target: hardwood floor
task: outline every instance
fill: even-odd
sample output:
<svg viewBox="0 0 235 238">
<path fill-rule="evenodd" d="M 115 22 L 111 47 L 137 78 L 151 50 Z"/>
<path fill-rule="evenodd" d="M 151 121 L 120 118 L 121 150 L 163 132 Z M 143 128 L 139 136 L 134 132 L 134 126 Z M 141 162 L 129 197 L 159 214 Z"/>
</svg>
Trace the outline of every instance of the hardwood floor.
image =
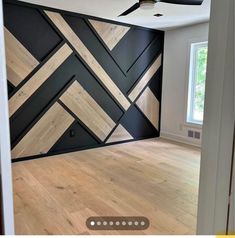
<svg viewBox="0 0 235 238">
<path fill-rule="evenodd" d="M 200 160 L 200 150 L 195 148 L 178 144 L 161 139 L 151 139 L 89 150 L 46 158 L 13 164 L 15 218 L 16 234 L 170 234 L 195 234 Z M 151 226 L 146 231 L 91 231 L 86 228 L 86 219 L 91 216 L 145 216 L 150 220 Z"/>
</svg>

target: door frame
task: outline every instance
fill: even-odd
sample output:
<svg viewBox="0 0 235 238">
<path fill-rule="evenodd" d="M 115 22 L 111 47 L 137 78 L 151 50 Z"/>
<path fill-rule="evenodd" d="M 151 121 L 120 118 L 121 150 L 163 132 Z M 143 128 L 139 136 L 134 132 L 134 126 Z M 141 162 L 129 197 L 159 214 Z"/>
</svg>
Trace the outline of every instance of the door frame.
<svg viewBox="0 0 235 238">
<path fill-rule="evenodd" d="M 197 234 L 202 235 L 209 235 L 226 234 L 226 230 L 228 219 L 229 190 L 230 184 L 233 146 L 234 112 L 234 0 L 213 0 L 211 3 L 211 14 L 209 32 L 208 60 L 206 89 L 205 108 L 204 121 L 202 139 L 202 151 L 200 177 L 199 193 Z"/>
<path fill-rule="evenodd" d="M 12 178 L 11 158 L 10 149 L 9 117 L 8 108 L 8 97 L 7 86 L 5 54 L 4 32 L 3 25 L 3 14 L 2 1 L 0 1 L 0 110 L 1 108 L 0 115 L 0 170 L 1 192 L 1 207 L 2 207 L 1 211 L 2 233 L 5 235 L 14 235 L 14 222 L 13 201 Z"/>
<path fill-rule="evenodd" d="M 233 169 L 232 176 L 231 191 L 230 203 L 229 212 L 228 229 L 228 234 L 229 234 L 233 235 L 235 230 L 235 175 L 234 177 L 235 169 L 235 164 L 233 160 Z M 234 147 L 234 151 L 235 153 L 235 149 Z M 234 157 L 233 159 L 235 159 Z"/>
</svg>

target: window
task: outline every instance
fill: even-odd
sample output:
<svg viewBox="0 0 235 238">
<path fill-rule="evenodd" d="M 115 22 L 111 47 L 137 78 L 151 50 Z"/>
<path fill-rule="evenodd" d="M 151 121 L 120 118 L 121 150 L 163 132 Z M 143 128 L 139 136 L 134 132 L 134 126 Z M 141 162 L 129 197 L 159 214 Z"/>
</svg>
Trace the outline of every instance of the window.
<svg viewBox="0 0 235 238">
<path fill-rule="evenodd" d="M 204 43 L 195 43 L 191 45 L 190 69 L 189 82 L 188 103 L 187 118 L 187 122 L 189 123 L 200 124 L 204 123 L 203 122 L 204 102 L 205 94 L 206 68 L 207 70 L 207 55 L 208 49 L 207 42 L 202 42 Z"/>
</svg>

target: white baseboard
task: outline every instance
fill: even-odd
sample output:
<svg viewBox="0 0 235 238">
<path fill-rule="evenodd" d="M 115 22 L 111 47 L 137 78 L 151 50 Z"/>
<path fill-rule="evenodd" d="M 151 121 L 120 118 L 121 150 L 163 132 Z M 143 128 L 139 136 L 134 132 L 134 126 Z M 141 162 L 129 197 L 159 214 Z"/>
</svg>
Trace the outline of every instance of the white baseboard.
<svg viewBox="0 0 235 238">
<path fill-rule="evenodd" d="M 201 141 L 196 141 L 195 139 L 191 139 L 187 137 L 180 135 L 173 134 L 165 132 L 161 132 L 160 135 L 160 137 L 166 139 L 182 143 L 189 145 L 195 146 L 201 148 Z"/>
</svg>

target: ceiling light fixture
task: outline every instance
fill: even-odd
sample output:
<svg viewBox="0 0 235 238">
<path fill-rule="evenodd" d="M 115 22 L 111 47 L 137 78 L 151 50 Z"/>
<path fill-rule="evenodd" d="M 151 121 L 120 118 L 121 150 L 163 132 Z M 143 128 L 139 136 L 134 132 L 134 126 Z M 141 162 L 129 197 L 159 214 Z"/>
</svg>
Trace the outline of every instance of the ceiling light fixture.
<svg viewBox="0 0 235 238">
<path fill-rule="evenodd" d="M 140 8 L 145 10 L 152 9 L 153 9 L 155 4 L 157 1 L 155 0 L 141 0 L 139 1 L 140 5 Z"/>
</svg>

